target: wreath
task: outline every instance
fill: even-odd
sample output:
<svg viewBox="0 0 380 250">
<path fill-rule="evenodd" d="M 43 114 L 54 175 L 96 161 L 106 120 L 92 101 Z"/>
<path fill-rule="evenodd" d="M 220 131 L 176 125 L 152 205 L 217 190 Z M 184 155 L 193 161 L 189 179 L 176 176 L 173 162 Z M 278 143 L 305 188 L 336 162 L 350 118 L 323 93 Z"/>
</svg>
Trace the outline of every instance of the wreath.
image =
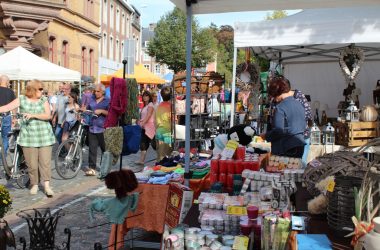
<svg viewBox="0 0 380 250">
<path fill-rule="evenodd" d="M 245 62 L 243 63 L 238 65 L 236 69 L 236 79 L 237 77 L 236 86 L 238 87 L 242 90 L 248 90 L 248 91 L 252 90 L 254 84 L 257 84 L 259 81 L 259 67 L 255 64 Z"/>
<path fill-rule="evenodd" d="M 354 80 L 357 76 L 359 72 L 364 61 L 365 56 L 364 55 L 364 51 L 360 48 L 349 46 L 340 51 L 339 60 L 339 64 L 347 83 L 353 82 Z"/>
</svg>

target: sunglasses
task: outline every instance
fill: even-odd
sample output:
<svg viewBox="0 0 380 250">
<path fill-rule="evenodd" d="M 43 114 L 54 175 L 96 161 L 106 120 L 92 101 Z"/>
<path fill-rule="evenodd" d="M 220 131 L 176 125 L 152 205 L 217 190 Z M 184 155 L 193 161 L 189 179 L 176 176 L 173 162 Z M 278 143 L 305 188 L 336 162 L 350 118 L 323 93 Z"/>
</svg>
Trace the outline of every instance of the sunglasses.
<svg viewBox="0 0 380 250">
<path fill-rule="evenodd" d="M 42 92 L 44 89 L 42 88 L 38 88 L 38 90 Z"/>
</svg>

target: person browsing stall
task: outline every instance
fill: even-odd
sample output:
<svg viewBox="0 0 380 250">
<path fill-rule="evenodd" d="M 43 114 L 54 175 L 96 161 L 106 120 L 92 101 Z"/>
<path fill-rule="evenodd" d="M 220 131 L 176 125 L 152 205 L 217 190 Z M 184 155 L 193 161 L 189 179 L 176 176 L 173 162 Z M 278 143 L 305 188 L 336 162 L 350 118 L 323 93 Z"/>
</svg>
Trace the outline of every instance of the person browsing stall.
<svg viewBox="0 0 380 250">
<path fill-rule="evenodd" d="M 97 151 L 99 146 L 103 152 L 105 151 L 104 128 L 104 123 L 108 114 L 110 99 L 105 96 L 105 86 L 102 84 L 97 84 L 94 88 L 94 94 L 87 107 L 87 109 L 93 111 L 96 116 L 92 116 L 89 129 L 89 163 L 88 170 L 84 173 L 88 176 L 96 176 L 97 160 Z"/>
<path fill-rule="evenodd" d="M 19 108 L 24 117 L 21 126 L 18 143 L 22 148 L 26 163 L 27 163 L 30 181 L 31 185 L 30 194 L 34 195 L 37 194 L 39 181 L 41 180 L 43 184 L 45 193 L 48 197 L 52 197 L 54 194 L 50 187 L 51 173 L 51 166 L 52 146 L 56 141 L 52 128 L 49 122 L 51 115 L 49 104 L 46 97 L 42 95 L 43 91 L 42 82 L 38 80 L 32 80 L 27 83 L 26 88 L 26 94 L 21 96 L 5 106 L 0 106 L 0 112 L 2 113 Z"/>
<path fill-rule="evenodd" d="M 274 155 L 286 156 L 291 157 L 301 158 L 303 154 L 305 142 L 304 137 L 304 133 L 306 125 L 305 116 L 305 110 L 301 103 L 294 98 L 290 92 L 290 88 L 285 78 L 275 78 L 269 83 L 268 94 L 273 98 L 276 103 L 272 124 L 272 129 L 266 133 L 260 136 L 271 143 L 271 150 Z"/>
</svg>

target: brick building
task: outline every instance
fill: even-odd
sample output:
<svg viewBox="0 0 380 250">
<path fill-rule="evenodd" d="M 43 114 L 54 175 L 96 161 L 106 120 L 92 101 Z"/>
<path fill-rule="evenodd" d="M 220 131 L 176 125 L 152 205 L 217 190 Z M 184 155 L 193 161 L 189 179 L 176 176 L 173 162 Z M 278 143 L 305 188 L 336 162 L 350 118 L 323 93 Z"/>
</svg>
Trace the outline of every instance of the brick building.
<svg viewBox="0 0 380 250">
<path fill-rule="evenodd" d="M 100 0 L 2 0 L 0 3 L 0 47 L 3 51 L 7 51 L 20 45 L 40 56 L 56 64 L 81 72 L 83 76 L 96 77 L 98 68 L 99 35 L 100 23 Z"/>
</svg>

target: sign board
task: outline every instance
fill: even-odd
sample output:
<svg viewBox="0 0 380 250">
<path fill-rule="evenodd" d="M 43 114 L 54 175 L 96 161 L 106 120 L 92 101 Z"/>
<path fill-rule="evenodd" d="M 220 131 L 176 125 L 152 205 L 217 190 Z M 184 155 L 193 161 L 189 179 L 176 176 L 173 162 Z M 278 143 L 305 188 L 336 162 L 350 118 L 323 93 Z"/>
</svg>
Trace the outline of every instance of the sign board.
<svg viewBox="0 0 380 250">
<path fill-rule="evenodd" d="M 187 187 L 181 184 L 177 183 L 170 183 L 169 192 L 167 203 L 165 223 L 171 228 L 175 227 L 182 222 L 185 216 L 186 216 L 192 205 L 193 197 L 193 191 Z"/>
<path fill-rule="evenodd" d="M 136 53 L 136 40 L 132 39 L 126 39 L 124 42 L 124 52 L 123 59 L 126 60 L 127 60 L 126 74 L 134 74 L 135 57 Z"/>
</svg>

